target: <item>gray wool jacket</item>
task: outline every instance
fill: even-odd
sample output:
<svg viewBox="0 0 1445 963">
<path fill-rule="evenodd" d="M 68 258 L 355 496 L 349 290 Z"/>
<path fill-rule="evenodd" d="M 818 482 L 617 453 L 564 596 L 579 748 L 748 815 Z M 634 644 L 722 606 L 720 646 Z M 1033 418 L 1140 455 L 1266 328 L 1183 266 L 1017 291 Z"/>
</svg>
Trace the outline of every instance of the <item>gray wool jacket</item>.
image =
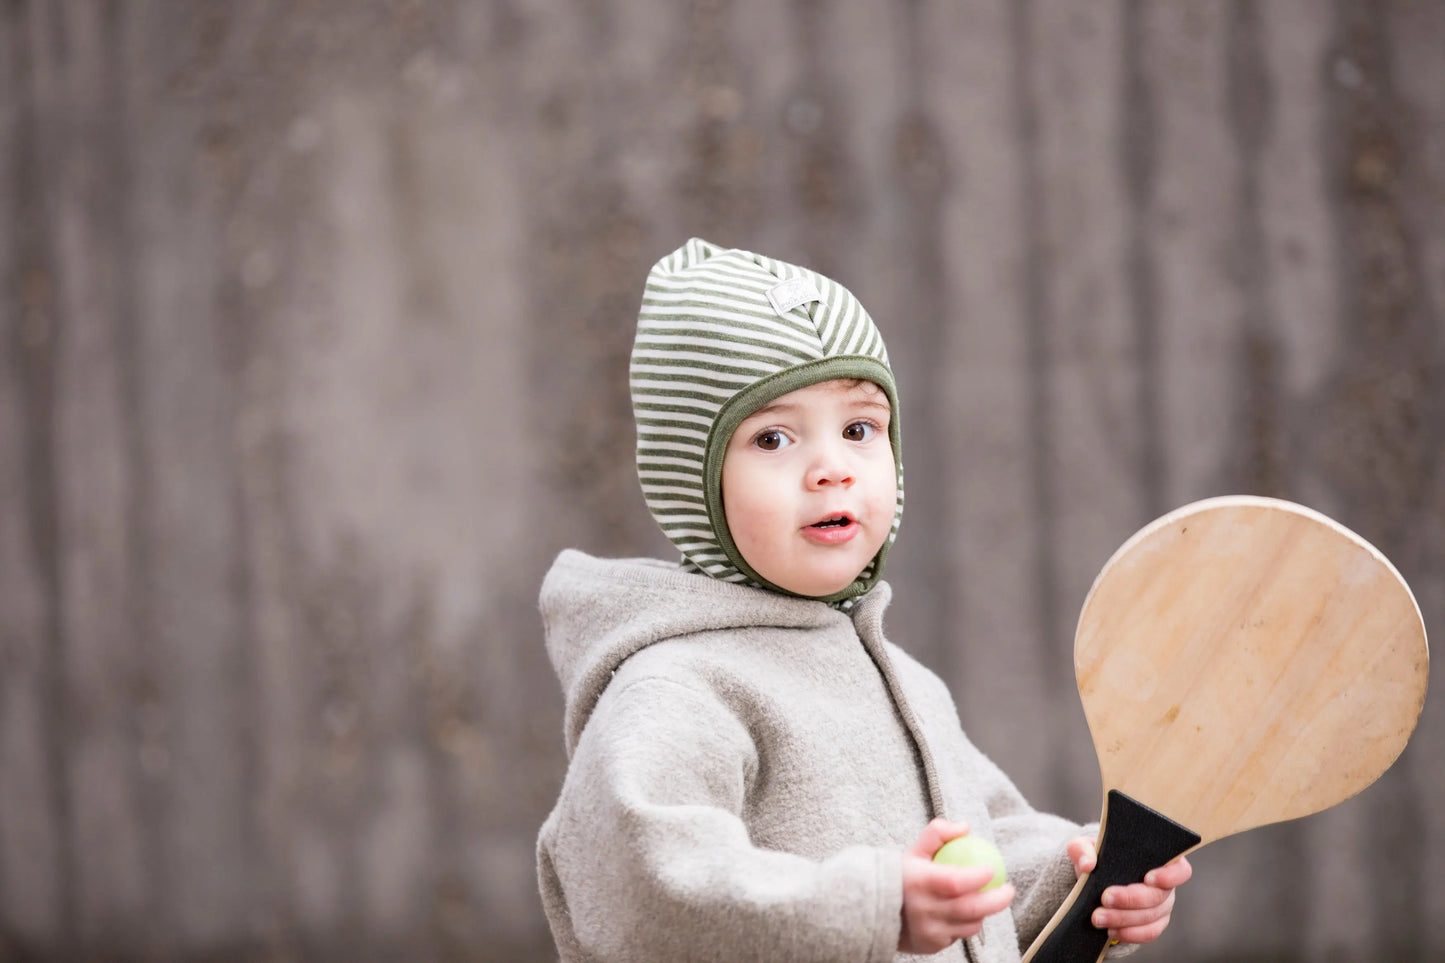
<svg viewBox="0 0 1445 963">
<path fill-rule="evenodd" d="M 1072 888 L 1075 876 L 1064 850 L 1067 840 L 1088 828 L 1033 810 L 1006 776 L 964 737 L 951 696 L 936 676 L 883 637 L 882 618 L 892 592 L 881 582 L 847 613 L 823 603 L 716 580 L 654 560 L 603 560 L 570 550 L 559 555 L 540 592 L 547 648 L 565 693 L 565 740 L 570 762 L 557 804 L 541 828 L 537 854 L 542 899 L 562 961 L 885 961 L 898 959 L 903 853 L 934 815 L 963 822 L 999 846 L 1018 894 L 1009 910 L 989 918 L 981 935 L 953 946 L 933 959 L 1014 963 Z"/>
</svg>

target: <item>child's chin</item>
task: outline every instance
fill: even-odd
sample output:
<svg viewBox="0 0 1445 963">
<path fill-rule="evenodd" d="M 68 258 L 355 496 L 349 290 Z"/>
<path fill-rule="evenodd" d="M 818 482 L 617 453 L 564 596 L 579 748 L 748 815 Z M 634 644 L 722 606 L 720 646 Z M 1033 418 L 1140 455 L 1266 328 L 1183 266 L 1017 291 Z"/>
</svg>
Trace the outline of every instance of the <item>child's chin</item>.
<svg viewBox="0 0 1445 963">
<path fill-rule="evenodd" d="M 835 594 L 849 587 L 860 574 L 856 572 L 848 575 L 833 575 L 815 574 L 803 579 L 794 580 L 793 586 L 780 583 L 787 590 L 799 595 L 814 598 L 824 598 Z"/>
</svg>

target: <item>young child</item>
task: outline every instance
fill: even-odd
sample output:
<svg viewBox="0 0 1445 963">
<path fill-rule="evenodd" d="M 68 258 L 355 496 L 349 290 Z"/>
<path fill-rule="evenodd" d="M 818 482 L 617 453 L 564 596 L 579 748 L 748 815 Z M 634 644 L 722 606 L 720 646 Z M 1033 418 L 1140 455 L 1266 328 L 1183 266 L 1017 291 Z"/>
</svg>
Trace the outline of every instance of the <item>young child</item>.
<svg viewBox="0 0 1445 963">
<path fill-rule="evenodd" d="M 891 591 L 880 577 L 904 504 L 898 398 L 881 337 L 859 302 L 836 282 L 801 267 L 694 239 L 655 265 L 647 282 L 631 364 L 639 478 L 649 509 L 682 555 L 681 562 L 600 559 L 564 550 L 545 579 L 541 599 L 548 650 L 564 689 L 568 776 L 537 843 L 541 895 L 562 960 L 881 961 L 946 951 L 944 959 L 1015 963 L 1093 860 L 1092 830 L 1033 810 L 1001 771 L 965 738 L 949 693 L 938 678 L 883 637 L 882 622 Z M 1121 942 L 1110 956 L 1157 938 L 1169 921 L 1174 889 L 1191 875 L 1182 858 L 1150 874 L 1150 883 L 1109 889 L 1094 921 Z M 992 839 L 1004 854 L 1010 883 L 982 892 L 992 870 L 931 863 L 943 842 L 966 832 Z"/>
</svg>

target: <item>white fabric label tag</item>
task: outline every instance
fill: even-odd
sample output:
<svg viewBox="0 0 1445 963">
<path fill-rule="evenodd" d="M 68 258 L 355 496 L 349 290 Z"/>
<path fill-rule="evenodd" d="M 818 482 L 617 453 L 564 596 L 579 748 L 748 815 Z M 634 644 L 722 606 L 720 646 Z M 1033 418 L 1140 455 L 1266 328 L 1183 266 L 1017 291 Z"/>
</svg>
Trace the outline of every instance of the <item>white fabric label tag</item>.
<svg viewBox="0 0 1445 963">
<path fill-rule="evenodd" d="M 801 276 L 787 280 L 769 289 L 766 294 L 776 313 L 781 317 L 803 304 L 823 300 L 811 278 Z"/>
</svg>

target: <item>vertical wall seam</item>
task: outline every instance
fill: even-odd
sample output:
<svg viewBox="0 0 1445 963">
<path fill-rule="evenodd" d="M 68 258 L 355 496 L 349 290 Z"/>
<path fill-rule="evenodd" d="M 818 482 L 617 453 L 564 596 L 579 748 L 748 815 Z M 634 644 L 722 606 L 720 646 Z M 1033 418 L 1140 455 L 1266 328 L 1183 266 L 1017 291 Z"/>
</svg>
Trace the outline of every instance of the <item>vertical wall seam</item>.
<svg viewBox="0 0 1445 963">
<path fill-rule="evenodd" d="M 156 628 L 151 605 L 153 578 L 151 494 L 156 473 L 146 451 L 142 388 L 146 378 L 145 353 L 135 286 L 139 268 L 138 240 L 132 233 L 134 183 L 122 58 L 127 46 L 119 40 L 107 48 L 108 89 L 102 92 L 108 107 L 106 120 L 117 143 L 110 172 L 119 188 L 107 201 L 119 269 L 116 277 L 121 296 L 113 307 L 116 324 L 113 343 L 118 374 L 120 450 L 129 483 L 124 510 L 129 537 L 126 547 L 126 610 L 119 614 L 134 645 L 133 676 L 124 680 L 132 721 L 130 733 L 137 751 L 130 774 L 140 817 L 140 851 L 146 890 L 141 900 L 148 910 L 141 946 L 159 954 L 165 947 L 153 934 L 171 932 L 171 890 L 165 856 L 169 822 L 162 775 L 150 773 L 151 759 L 174 757 L 160 742 L 165 735 L 158 709 L 161 699 L 155 642 Z M 107 36 L 124 37 L 123 13 L 114 6 L 107 8 Z"/>
<path fill-rule="evenodd" d="M 894 129 L 893 162 L 909 226 L 900 246 L 904 262 L 896 267 L 908 280 L 906 292 L 917 315 L 914 329 L 921 338 L 923 349 L 906 352 L 915 362 L 913 380 L 899 390 L 910 411 L 901 426 L 906 437 L 948 439 L 937 419 L 949 419 L 944 388 L 948 375 L 947 333 L 950 323 L 969 323 L 951 314 L 944 257 L 944 207 L 951 186 L 945 146 L 927 112 L 925 95 L 928 73 L 922 31 L 922 4 L 911 0 L 901 10 L 902 103 Z M 915 574 L 924 581 L 915 597 L 928 607 L 922 624 L 931 637 L 930 657 L 944 678 L 958 678 L 960 648 L 967 641 L 954 636 L 960 622 L 960 566 L 954 537 L 957 515 L 946 487 L 947 470 L 942 444 L 916 444 L 910 449 L 905 441 L 903 454 L 908 478 L 909 514 L 928 519 L 927 527 L 917 525 L 909 539 L 923 542 L 933 563 Z"/>
<path fill-rule="evenodd" d="M 1032 487 L 1033 572 L 1038 604 L 1039 637 L 1035 640 L 1045 690 L 1053 694 L 1073 691 L 1073 680 L 1066 668 L 1072 662 L 1062 657 L 1072 649 L 1062 621 L 1059 596 L 1061 580 L 1057 559 L 1058 512 L 1052 475 L 1054 439 L 1048 337 L 1051 326 L 1049 268 L 1043 216 L 1045 181 L 1041 167 L 1038 108 L 1032 85 L 1034 63 L 1033 0 L 1021 0 L 1008 4 L 1016 142 L 1021 163 L 1018 205 L 1021 219 L 1022 303 L 1026 332 L 1027 420 L 1029 439 L 1029 474 Z M 1061 764 L 1048 767 L 1055 776 L 1048 796 L 1056 805 L 1069 797 L 1072 788 Z M 1057 754 L 1058 739 L 1049 739 Z"/>
<path fill-rule="evenodd" d="M 49 38 L 43 4 L 21 4 L 12 7 L 19 12 L 15 27 L 18 88 L 16 122 L 17 159 L 16 208 L 13 219 L 20 305 L 12 330 L 12 352 L 21 386 L 23 480 L 30 547 L 42 582 L 44 636 L 41 647 L 42 723 L 48 799 L 56 828 L 58 932 L 54 937 L 66 956 L 74 955 L 79 927 L 75 817 L 68 761 L 71 735 L 64 612 L 64 574 L 61 562 L 56 427 L 55 347 L 62 329 L 55 312 L 58 265 L 50 229 L 53 159 L 48 157 L 36 65 Z"/>
<path fill-rule="evenodd" d="M 1126 0 L 1123 11 L 1120 159 L 1128 205 L 1126 215 L 1126 289 L 1134 336 L 1134 373 L 1137 379 L 1136 410 L 1139 422 L 1135 463 L 1147 519 L 1159 516 L 1165 509 L 1162 399 L 1159 385 L 1162 359 L 1159 341 L 1159 307 L 1157 270 L 1150 250 L 1151 234 L 1150 216 L 1157 170 L 1157 127 L 1154 101 L 1145 64 L 1147 5 L 1141 0 Z"/>
<path fill-rule="evenodd" d="M 1290 490 L 1280 452 L 1281 436 L 1278 341 L 1270 315 L 1269 295 L 1271 276 L 1262 205 L 1261 173 L 1264 152 L 1272 130 L 1272 91 L 1262 45 L 1260 14 L 1256 0 L 1234 0 L 1229 16 L 1227 96 L 1228 129 L 1240 162 L 1235 194 L 1234 236 L 1228 272 L 1241 292 L 1239 362 L 1235 375 L 1239 386 L 1236 419 L 1240 439 L 1233 487 L 1264 495 L 1285 496 Z"/>
</svg>

